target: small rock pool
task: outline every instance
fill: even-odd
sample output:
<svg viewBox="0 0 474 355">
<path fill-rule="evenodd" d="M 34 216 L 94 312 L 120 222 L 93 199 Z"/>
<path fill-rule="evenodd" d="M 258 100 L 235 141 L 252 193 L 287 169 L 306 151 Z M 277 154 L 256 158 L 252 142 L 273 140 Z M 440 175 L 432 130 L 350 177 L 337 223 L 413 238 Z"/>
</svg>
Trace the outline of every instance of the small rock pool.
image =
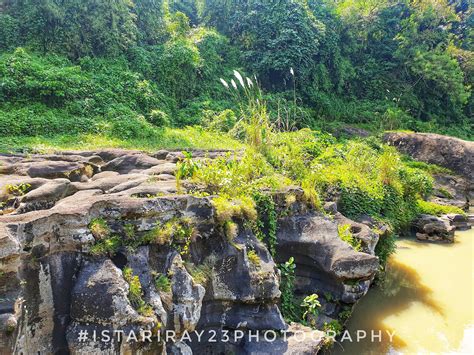
<svg viewBox="0 0 474 355">
<path fill-rule="evenodd" d="M 456 232 L 455 244 L 430 244 L 417 242 L 413 239 L 402 239 L 397 242 L 397 253 L 390 258 L 386 279 L 371 289 L 355 308 L 347 327 L 352 341 L 346 336 L 347 340 L 335 345 L 328 353 L 337 354 L 474 354 L 474 296 L 473 292 L 474 276 L 474 229 Z M 359 329 L 359 342 L 357 342 L 357 333 Z M 389 334 L 394 334 L 391 342 Z M 380 342 L 378 334 L 382 334 Z"/>
</svg>

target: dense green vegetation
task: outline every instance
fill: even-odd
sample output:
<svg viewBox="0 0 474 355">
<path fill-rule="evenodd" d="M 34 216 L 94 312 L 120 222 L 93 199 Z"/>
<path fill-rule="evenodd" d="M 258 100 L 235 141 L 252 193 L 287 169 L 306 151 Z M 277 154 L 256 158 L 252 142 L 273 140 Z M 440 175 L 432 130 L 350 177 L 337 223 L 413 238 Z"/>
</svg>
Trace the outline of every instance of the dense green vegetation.
<svg viewBox="0 0 474 355">
<path fill-rule="evenodd" d="M 275 252 L 277 215 L 272 199 L 260 191 L 291 185 L 302 186 L 308 206 L 321 210 L 323 201 L 337 199 L 340 211 L 354 220 L 365 215 L 390 226 L 391 233 L 379 243 L 377 253 L 383 262 L 394 249 L 394 236 L 403 232 L 420 212 L 442 213 L 446 209 L 422 201 L 432 190 L 432 167 L 403 159 L 394 149 L 380 143 L 376 138 L 339 140 L 324 132 L 345 124 L 358 125 L 372 130 L 403 129 L 444 132 L 472 139 L 474 101 L 471 94 L 473 67 L 473 8 L 469 1 L 423 0 L 297 0 L 293 1 L 177 0 L 58 1 L 2 0 L 0 9 L 0 151 L 29 149 L 118 147 L 148 149 L 165 148 L 244 148 L 242 158 L 228 157 L 198 165 L 189 154 L 180 164 L 177 179 L 192 179 L 199 187 L 197 194 L 218 194 L 215 204 L 220 225 L 230 241 L 237 233 L 236 219 L 246 219 L 259 238 L 267 244 L 271 253 Z M 104 235 L 93 251 L 98 254 L 113 253 L 121 243 L 114 236 Z M 186 253 L 190 230 L 180 225 L 166 226 L 172 234 L 186 235 L 179 251 Z M 361 245 L 342 227 L 340 237 L 357 249 Z M 100 220 L 91 227 L 99 234 L 109 233 Z M 249 258 L 258 266 L 256 256 L 249 252 Z M 129 239 L 130 245 L 147 241 Z"/>
<path fill-rule="evenodd" d="M 371 130 L 400 129 L 444 132 L 471 139 L 474 107 L 471 89 L 473 74 L 474 18 L 472 4 L 467 0 L 307 0 L 285 1 L 251 0 L 246 1 L 202 0 L 119 0 L 111 3 L 99 0 L 74 1 L 40 0 L 1 0 L 0 5 L 0 135 L 12 137 L 95 135 L 104 140 L 138 140 L 141 146 L 151 146 L 147 142 L 159 142 L 167 132 L 162 127 L 180 127 L 196 124 L 228 131 L 239 118 L 240 98 L 218 83 L 237 69 L 253 80 L 258 79 L 268 106 L 271 121 L 280 129 L 304 128 L 333 129 L 344 123 L 362 126 Z"/>
</svg>

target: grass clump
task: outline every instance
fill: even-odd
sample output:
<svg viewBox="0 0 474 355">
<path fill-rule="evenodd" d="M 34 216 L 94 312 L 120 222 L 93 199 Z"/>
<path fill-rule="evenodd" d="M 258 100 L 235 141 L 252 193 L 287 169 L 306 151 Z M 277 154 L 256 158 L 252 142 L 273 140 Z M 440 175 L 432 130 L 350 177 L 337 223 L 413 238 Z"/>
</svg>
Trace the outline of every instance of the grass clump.
<svg viewBox="0 0 474 355">
<path fill-rule="evenodd" d="M 170 280 L 166 275 L 162 274 L 157 274 L 155 275 L 154 276 L 154 281 L 156 289 L 160 292 L 170 292 L 171 290 L 171 284 Z"/>
<path fill-rule="evenodd" d="M 249 250 L 247 253 L 247 255 L 249 262 L 257 268 L 259 268 L 261 265 L 261 260 L 257 253 L 253 250 Z"/>
<path fill-rule="evenodd" d="M 191 241 L 196 235 L 197 231 L 194 222 L 191 218 L 181 217 L 183 218 L 174 218 L 163 224 L 158 225 L 145 235 L 144 240 L 145 243 L 151 243 L 161 245 L 171 245 L 183 255 L 188 254 Z"/>
<path fill-rule="evenodd" d="M 342 240 L 350 245 L 355 251 L 359 251 L 362 249 L 361 242 L 361 241 L 356 238 L 352 235 L 351 229 L 351 225 L 349 224 L 345 224 L 341 225 L 338 225 L 338 234 L 341 240 Z"/>
<path fill-rule="evenodd" d="M 31 186 L 31 184 L 25 183 L 21 183 L 19 184 L 10 184 L 6 185 L 6 190 L 8 194 L 15 196 L 23 196 L 30 190 Z"/>
<path fill-rule="evenodd" d="M 443 188 L 439 188 L 438 191 L 439 194 L 443 197 L 449 199 L 453 199 L 454 197 L 449 191 Z"/>
<path fill-rule="evenodd" d="M 140 314 L 147 317 L 151 317 L 154 316 L 154 311 L 152 307 L 143 300 L 143 292 L 141 283 L 138 276 L 133 274 L 133 270 L 126 266 L 123 270 L 123 276 L 125 280 L 129 285 L 129 289 L 128 296 L 129 300 L 132 305 L 137 311 Z"/>
<path fill-rule="evenodd" d="M 257 217 L 257 213 L 255 203 L 251 197 L 246 196 L 242 196 L 238 198 L 232 198 L 228 196 L 224 195 L 220 195 L 212 200 L 213 205 L 216 211 L 216 217 L 217 221 L 220 225 L 224 225 L 225 223 L 234 219 L 238 219 L 252 221 L 256 221 Z"/>
<path fill-rule="evenodd" d="M 93 255 L 103 256 L 106 255 L 111 256 L 117 253 L 117 252 L 122 245 L 122 239 L 118 236 L 112 236 L 100 240 L 91 246 L 90 253 Z"/>
<path fill-rule="evenodd" d="M 96 218 L 91 221 L 89 225 L 89 229 L 96 240 L 100 240 L 105 239 L 109 237 L 111 232 L 106 220 L 102 218 Z"/>
<path fill-rule="evenodd" d="M 214 268 L 217 262 L 217 257 L 215 254 L 211 254 L 199 265 L 189 262 L 185 262 L 185 267 L 195 282 L 199 284 L 204 285 L 210 281 L 213 276 L 214 272 Z"/>
<path fill-rule="evenodd" d="M 447 205 L 442 205 L 432 202 L 419 199 L 417 202 L 417 207 L 420 214 L 427 214 L 434 215 L 438 216 L 446 214 L 458 214 L 465 215 L 465 212 L 461 209 L 455 206 Z"/>
<path fill-rule="evenodd" d="M 408 167 L 414 168 L 422 170 L 431 174 L 447 174 L 451 175 L 454 173 L 449 169 L 434 164 L 430 164 L 425 162 L 413 160 L 411 157 L 407 156 L 403 156 L 403 160 Z"/>
</svg>

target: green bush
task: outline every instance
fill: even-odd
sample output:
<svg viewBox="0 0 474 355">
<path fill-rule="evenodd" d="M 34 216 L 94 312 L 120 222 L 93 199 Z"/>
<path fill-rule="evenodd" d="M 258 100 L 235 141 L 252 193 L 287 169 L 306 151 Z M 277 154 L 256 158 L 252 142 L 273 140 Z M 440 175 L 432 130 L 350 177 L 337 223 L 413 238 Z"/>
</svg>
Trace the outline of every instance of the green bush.
<svg viewBox="0 0 474 355">
<path fill-rule="evenodd" d="M 228 132 L 235 126 L 236 122 L 236 117 L 235 113 L 231 110 L 228 109 L 218 113 L 209 110 L 203 111 L 203 125 L 207 128 L 214 131 L 223 132 Z"/>
<path fill-rule="evenodd" d="M 170 122 L 168 115 L 164 112 L 160 110 L 152 110 L 149 115 L 148 120 L 153 125 L 158 127 L 162 127 L 169 126 Z"/>
</svg>

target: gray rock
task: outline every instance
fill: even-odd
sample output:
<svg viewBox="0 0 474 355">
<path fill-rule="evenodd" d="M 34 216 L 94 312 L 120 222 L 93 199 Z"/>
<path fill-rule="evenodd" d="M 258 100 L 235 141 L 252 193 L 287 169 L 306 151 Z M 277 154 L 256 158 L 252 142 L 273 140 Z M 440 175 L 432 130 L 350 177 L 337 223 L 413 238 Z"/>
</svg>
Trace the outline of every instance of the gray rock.
<svg viewBox="0 0 474 355">
<path fill-rule="evenodd" d="M 121 174 L 126 174 L 135 171 L 144 170 L 156 165 L 158 165 L 162 162 L 160 160 L 153 158 L 145 154 L 141 153 L 142 154 L 125 154 L 114 159 L 110 161 L 105 165 L 102 168 L 103 171 L 113 171 L 117 172 Z"/>
<path fill-rule="evenodd" d="M 412 224 L 416 234 L 416 238 L 421 241 L 442 242 L 450 243 L 454 242 L 454 235 L 455 227 L 451 225 L 447 218 L 440 218 L 435 216 L 427 215 L 422 215 L 417 218 L 417 220 Z"/>
<path fill-rule="evenodd" d="M 166 158 L 169 153 L 169 151 L 167 150 L 160 150 L 158 151 L 151 156 L 157 159 L 162 160 L 166 159 Z"/>
<path fill-rule="evenodd" d="M 173 328 L 179 336 L 185 331 L 191 332 L 194 331 L 201 315 L 202 302 L 205 292 L 203 285 L 195 284 L 192 277 L 187 271 L 184 266 L 180 256 L 177 253 L 172 260 L 169 272 L 171 275 L 173 302 L 172 315 Z"/>
<path fill-rule="evenodd" d="M 445 167 L 464 177 L 474 182 L 474 142 L 466 141 L 452 137 L 429 133 L 414 133 L 388 132 L 383 137 L 384 141 L 394 146 L 402 152 L 409 155 L 415 159 L 425 162 Z"/>
<path fill-rule="evenodd" d="M 246 354 L 257 355 L 277 354 L 292 355 L 310 355 L 317 354 L 322 347 L 324 338 L 324 333 L 320 331 L 309 328 L 296 323 L 292 323 L 284 336 L 278 337 L 273 341 L 265 341 L 265 335 L 261 341 L 252 341 L 247 337 L 244 349 Z M 270 334 L 266 337 L 271 340 L 273 339 L 273 335 Z"/>
<path fill-rule="evenodd" d="M 362 251 L 374 255 L 375 253 L 375 248 L 377 244 L 380 236 L 376 233 L 369 227 L 365 224 L 356 222 L 347 218 L 340 213 L 336 213 L 334 218 L 337 222 L 339 226 L 344 225 L 350 225 L 350 232 L 354 238 L 361 241 Z"/>
<path fill-rule="evenodd" d="M 364 284 L 368 280 L 372 280 L 379 267 L 378 258 L 369 254 L 355 251 L 351 246 L 339 238 L 336 222 L 326 217 L 312 215 L 300 216 L 302 215 L 280 219 L 277 237 L 277 261 L 286 262 L 292 255 L 295 259 L 296 267 L 296 291 L 303 294 L 310 294 L 316 292 L 320 294 L 326 292 L 330 293 L 340 300 L 354 301 L 354 290 L 346 287 L 346 283 Z M 358 294 L 359 298 L 368 290 L 368 286 L 359 290 Z"/>
<path fill-rule="evenodd" d="M 31 211 L 51 208 L 55 203 L 64 198 L 75 193 L 77 191 L 68 179 L 54 179 L 36 189 L 31 191 L 21 198 L 21 204 L 17 212 L 20 213 L 25 213 Z"/>
<path fill-rule="evenodd" d="M 34 162 L 27 170 L 28 175 L 33 178 L 38 177 L 51 179 L 60 178 L 66 178 L 72 181 L 80 181 L 83 174 L 86 174 L 85 165 L 79 162 L 48 161 Z"/>
</svg>

